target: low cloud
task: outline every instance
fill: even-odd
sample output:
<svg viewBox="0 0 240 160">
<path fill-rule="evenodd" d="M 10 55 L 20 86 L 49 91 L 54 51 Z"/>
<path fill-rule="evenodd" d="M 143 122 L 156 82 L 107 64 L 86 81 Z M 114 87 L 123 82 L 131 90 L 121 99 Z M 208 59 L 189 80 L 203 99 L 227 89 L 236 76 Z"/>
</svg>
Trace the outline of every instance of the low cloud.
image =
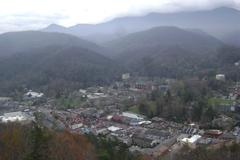
<svg viewBox="0 0 240 160">
<path fill-rule="evenodd" d="M 45 27 L 45 26 L 50 24 L 53 23 L 58 23 L 63 20 L 68 19 L 68 17 L 67 16 L 59 15 L 60 14 L 50 15 L 48 16 L 25 13 L 26 14 L 22 14 L 10 15 L 0 16 L 0 32 L 16 31 L 23 30 L 33 30 Z"/>
<path fill-rule="evenodd" d="M 218 7 L 231 7 L 240 9 L 240 0 L 102 0 L 100 1 L 94 0 L 40 0 L 42 1 L 37 0 L 0 0 L 0 32 L 14 31 L 21 30 L 30 30 L 39 29 L 45 27 L 50 24 L 54 23 L 66 26 L 69 26 L 81 23 L 97 23 L 105 21 L 119 16 L 128 15 L 140 15 L 145 14 L 149 12 L 167 12 L 190 11 L 197 10 L 210 9 Z"/>
</svg>

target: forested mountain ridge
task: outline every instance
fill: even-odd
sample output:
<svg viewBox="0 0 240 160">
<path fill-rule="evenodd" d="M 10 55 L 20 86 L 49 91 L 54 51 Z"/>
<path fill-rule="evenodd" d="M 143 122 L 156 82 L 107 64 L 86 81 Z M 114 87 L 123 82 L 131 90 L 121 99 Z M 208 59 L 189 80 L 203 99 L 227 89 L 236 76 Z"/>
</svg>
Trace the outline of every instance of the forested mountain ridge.
<svg viewBox="0 0 240 160">
<path fill-rule="evenodd" d="M 7 33 L 0 36 L 0 49 L 1 53 L 0 64 L 0 71 L 1 75 L 0 80 L 1 84 L 0 91 L 5 94 L 24 88 L 34 88 L 47 90 L 49 92 L 53 91 L 55 95 L 57 92 L 70 90 L 76 87 L 84 87 L 92 85 L 101 85 L 109 83 L 120 74 L 121 67 L 120 67 L 112 60 L 102 55 L 105 49 L 93 43 L 69 35 L 58 33 L 30 32 L 18 32 L 14 33 Z"/>
<path fill-rule="evenodd" d="M 95 24 L 80 24 L 67 28 L 61 26 L 51 25 L 48 27 L 43 29 L 43 31 L 54 32 L 61 32 L 83 37 L 90 40 L 99 42 L 100 43 L 115 39 L 126 35 L 130 33 L 146 30 L 154 27 L 161 26 L 175 26 L 183 28 L 194 28 L 202 30 L 210 34 L 218 37 L 222 37 L 232 32 L 237 31 L 240 26 L 240 13 L 238 9 L 224 7 L 209 10 L 190 11 L 171 13 L 160 13 L 156 12 L 145 14 L 147 15 L 133 16 L 119 17 L 109 21 L 103 23 Z"/>
<path fill-rule="evenodd" d="M 152 76 L 171 77 L 173 78 L 185 76 L 191 74 L 204 68 L 208 68 L 211 63 L 209 60 L 216 56 L 218 52 L 218 49 L 225 45 L 224 43 L 217 39 L 203 32 L 198 31 L 186 30 L 176 27 L 156 27 L 151 29 L 140 32 L 130 34 L 121 38 L 108 42 L 104 44 L 108 49 L 112 51 L 112 55 L 115 59 L 131 68 L 136 72 L 145 75 Z"/>
<path fill-rule="evenodd" d="M 152 28 L 148 30 L 143 31 L 130 34 L 121 38 L 105 43 L 105 47 L 107 47 L 113 51 L 114 51 L 121 54 L 125 52 L 132 51 L 137 50 L 135 49 L 149 48 L 150 50 L 157 47 L 162 49 L 163 48 L 168 48 L 174 46 L 176 46 L 181 47 L 190 51 L 194 53 L 199 53 L 203 54 L 207 52 L 214 51 L 223 44 L 221 41 L 209 35 L 205 34 L 196 33 L 192 31 L 185 30 L 177 27 L 170 27 L 166 26 L 168 27 L 158 27 Z M 137 56 L 140 56 L 139 52 Z"/>
<path fill-rule="evenodd" d="M 24 31 L 22 32 L 11 32 L 5 33 L 0 35 L 0 57 L 6 56 L 10 56 L 14 54 L 20 53 L 31 49 L 48 47 L 49 46 L 55 46 L 59 45 L 70 46 L 77 46 L 95 51 L 96 52 L 100 53 L 104 52 L 104 48 L 101 47 L 91 42 L 81 39 L 77 37 L 66 34 L 60 33 L 49 33 L 37 31 Z"/>
<path fill-rule="evenodd" d="M 157 76 L 171 78 L 180 78 L 201 75 L 208 75 L 208 72 L 215 73 L 217 69 L 227 71 L 226 65 L 222 65 L 219 56 L 219 49 L 226 45 L 223 42 L 199 30 L 187 30 L 176 27 L 157 27 L 140 32 L 133 33 L 118 39 L 105 43 L 103 47 L 97 45 L 70 35 L 60 33 L 34 32 L 23 32 L 7 33 L 0 36 L 0 51 L 1 56 L 0 71 L 1 74 L 0 81 L 3 85 L 0 86 L 1 93 L 7 94 L 17 90 L 21 90 L 25 88 L 34 88 L 43 90 L 54 95 L 58 92 L 64 92 L 78 88 L 82 88 L 93 85 L 101 85 L 108 84 L 118 79 L 123 71 L 145 76 Z M 224 50 L 224 53 L 231 51 L 231 50 Z"/>
</svg>

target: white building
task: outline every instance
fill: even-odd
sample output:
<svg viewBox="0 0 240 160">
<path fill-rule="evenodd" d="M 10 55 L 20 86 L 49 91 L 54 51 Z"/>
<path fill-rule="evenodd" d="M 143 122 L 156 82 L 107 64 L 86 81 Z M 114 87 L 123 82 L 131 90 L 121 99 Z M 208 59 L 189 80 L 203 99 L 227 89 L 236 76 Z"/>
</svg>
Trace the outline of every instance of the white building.
<svg viewBox="0 0 240 160">
<path fill-rule="evenodd" d="M 72 126 L 70 128 L 73 130 L 83 127 L 83 124 L 81 123 L 77 124 L 70 125 Z"/>
<path fill-rule="evenodd" d="M 192 137 L 188 138 L 183 138 L 180 142 L 183 144 L 187 144 L 189 147 L 194 148 L 196 147 L 196 142 L 202 137 L 199 135 L 193 135 Z"/>
<path fill-rule="evenodd" d="M 123 129 L 118 127 L 112 126 L 107 128 L 109 129 L 108 130 L 112 132 L 115 132 L 120 130 Z"/>
<path fill-rule="evenodd" d="M 137 123 L 140 125 L 144 125 L 142 124 L 148 125 L 152 123 L 151 121 L 141 121 Z"/>
<path fill-rule="evenodd" d="M 31 90 L 24 95 L 31 98 L 40 98 L 44 96 L 44 94 L 42 93 L 34 92 Z"/>
<path fill-rule="evenodd" d="M 122 116 L 135 119 L 139 120 L 143 120 L 144 118 L 140 115 L 129 112 L 124 112 L 123 111 Z"/>
<path fill-rule="evenodd" d="M 34 118 L 22 112 L 9 112 L 11 113 L 6 113 L 2 116 L 0 117 L 1 121 L 5 123 L 10 122 L 15 122 L 17 121 L 22 122 L 20 121 L 34 120 Z"/>
<path fill-rule="evenodd" d="M 81 89 L 78 91 L 83 94 L 86 94 L 87 92 L 87 90 Z"/>
<path fill-rule="evenodd" d="M 130 78 L 130 73 L 124 73 L 126 74 L 122 74 L 122 80 L 126 80 Z"/>
<path fill-rule="evenodd" d="M 223 74 L 217 74 L 216 76 L 216 80 L 225 81 L 225 75 Z"/>
</svg>

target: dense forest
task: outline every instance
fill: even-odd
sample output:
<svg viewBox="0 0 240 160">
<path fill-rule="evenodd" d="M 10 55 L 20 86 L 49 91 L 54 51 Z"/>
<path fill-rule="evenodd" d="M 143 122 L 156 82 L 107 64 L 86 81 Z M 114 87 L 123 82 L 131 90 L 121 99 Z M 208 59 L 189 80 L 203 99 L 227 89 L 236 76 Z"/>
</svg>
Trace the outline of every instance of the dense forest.
<svg viewBox="0 0 240 160">
<path fill-rule="evenodd" d="M 55 33 L 31 32 L 22 32 L 18 33 L 11 33 L 0 35 L 0 75 L 1 73 L 0 81 L 1 85 L 0 90 L 0 96 L 8 95 L 11 96 L 15 94 L 15 92 L 23 92 L 24 88 L 40 90 L 45 93 L 52 96 L 59 94 L 63 94 L 77 88 L 83 88 L 96 85 L 105 85 L 120 77 L 122 68 L 112 60 L 100 54 L 104 49 L 96 45 L 73 36 L 63 34 Z M 12 46 L 7 47 L 5 43 Z M 39 43 L 42 45 L 37 45 Z"/>
<path fill-rule="evenodd" d="M 150 118 L 157 116 L 165 118 L 169 120 L 180 122 L 199 122 L 203 123 L 209 122 L 214 119 L 217 115 L 216 111 L 212 108 L 213 106 L 208 102 L 216 86 L 222 86 L 220 90 L 224 90 L 225 82 L 220 82 L 213 80 L 207 81 L 184 80 L 175 83 L 171 89 L 164 93 L 159 90 L 152 91 L 147 97 L 142 99 L 138 104 L 136 109 L 137 109 L 139 113 L 145 115 Z"/>
<path fill-rule="evenodd" d="M 130 34 L 121 38 L 104 44 L 104 47 L 92 43 L 67 34 L 38 32 L 23 32 L 9 33 L 0 35 L 0 76 L 0 96 L 13 96 L 24 91 L 24 89 L 32 89 L 41 91 L 50 96 L 63 95 L 77 89 L 99 85 L 106 85 L 111 83 L 120 79 L 122 73 L 129 72 L 137 76 L 158 77 L 180 79 L 185 79 L 195 77 L 202 79 L 205 78 L 212 78 L 219 73 L 225 74 L 228 80 L 235 81 L 240 77 L 238 69 L 234 64 L 240 60 L 240 48 L 232 46 L 227 46 L 219 40 L 205 33 L 201 33 L 182 29 L 175 27 L 157 27 L 149 30 Z M 6 46 L 7 44 L 12 46 Z"/>
</svg>

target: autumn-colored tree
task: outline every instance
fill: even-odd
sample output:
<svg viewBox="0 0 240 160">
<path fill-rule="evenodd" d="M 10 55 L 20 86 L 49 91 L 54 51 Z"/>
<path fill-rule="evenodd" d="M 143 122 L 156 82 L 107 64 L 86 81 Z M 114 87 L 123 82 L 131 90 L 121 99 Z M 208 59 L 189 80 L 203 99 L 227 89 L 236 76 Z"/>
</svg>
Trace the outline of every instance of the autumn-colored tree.
<svg viewBox="0 0 240 160">
<path fill-rule="evenodd" d="M 94 149 L 92 145 L 88 140 L 87 138 L 82 135 L 69 133 L 70 132 L 66 131 L 64 132 L 56 133 L 55 137 L 53 137 L 53 138 L 50 150 L 51 159 L 56 160 L 82 160 L 86 159 L 91 160 L 95 159 Z"/>
<path fill-rule="evenodd" d="M 85 135 L 73 134 L 67 131 L 61 132 L 52 131 L 42 127 L 36 124 L 25 125 L 15 124 L 7 124 L 5 125 L 0 125 L 0 160 L 84 160 L 86 159 L 91 160 L 95 160 L 95 153 L 93 145 L 89 142 Z"/>
<path fill-rule="evenodd" d="M 5 125 L 1 126 L 0 137 L 0 160 L 20 160 L 24 158 L 28 151 L 28 147 L 27 145 L 28 141 L 26 140 L 28 136 L 28 132 L 26 132 L 27 128 L 23 128 L 17 124 L 8 124 L 10 125 Z"/>
</svg>

